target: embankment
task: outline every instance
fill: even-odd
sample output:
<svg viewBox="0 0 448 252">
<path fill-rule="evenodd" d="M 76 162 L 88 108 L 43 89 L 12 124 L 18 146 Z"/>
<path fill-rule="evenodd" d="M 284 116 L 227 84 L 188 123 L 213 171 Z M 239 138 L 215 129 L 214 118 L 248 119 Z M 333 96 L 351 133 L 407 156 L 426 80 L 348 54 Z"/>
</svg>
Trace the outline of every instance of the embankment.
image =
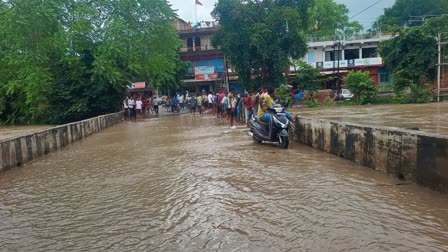
<svg viewBox="0 0 448 252">
<path fill-rule="evenodd" d="M 0 171 L 4 171 L 23 164 L 27 162 L 62 148 L 67 145 L 82 139 L 88 136 L 98 132 L 123 120 L 123 112 L 108 114 L 85 120 L 63 125 L 40 131 L 16 137 L 3 140 L 0 140 Z"/>
<path fill-rule="evenodd" d="M 292 134 L 295 141 L 352 161 L 369 168 L 393 175 L 398 178 L 443 192 L 448 192 L 448 136 L 420 131 L 389 127 L 381 127 L 303 117 L 297 116 L 295 124 L 295 130 Z"/>
</svg>

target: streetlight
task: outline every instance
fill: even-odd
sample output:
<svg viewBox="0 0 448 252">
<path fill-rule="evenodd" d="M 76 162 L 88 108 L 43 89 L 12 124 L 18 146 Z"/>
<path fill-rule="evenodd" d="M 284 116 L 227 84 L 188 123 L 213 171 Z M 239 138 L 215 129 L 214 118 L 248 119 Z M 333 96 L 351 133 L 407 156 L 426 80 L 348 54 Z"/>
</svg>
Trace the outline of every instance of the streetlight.
<svg viewBox="0 0 448 252">
<path fill-rule="evenodd" d="M 337 84 L 339 81 L 340 76 L 339 76 L 341 53 L 341 49 L 342 41 L 341 43 L 340 39 L 336 39 L 336 36 L 332 37 L 334 38 L 333 43 L 334 41 L 333 47 L 334 51 L 333 52 L 334 57 L 333 64 L 333 75 L 336 75 L 336 80 L 334 84 L 334 88 L 336 89 L 337 88 Z M 337 53 L 337 69 L 336 66 L 336 47 L 338 48 Z"/>
</svg>

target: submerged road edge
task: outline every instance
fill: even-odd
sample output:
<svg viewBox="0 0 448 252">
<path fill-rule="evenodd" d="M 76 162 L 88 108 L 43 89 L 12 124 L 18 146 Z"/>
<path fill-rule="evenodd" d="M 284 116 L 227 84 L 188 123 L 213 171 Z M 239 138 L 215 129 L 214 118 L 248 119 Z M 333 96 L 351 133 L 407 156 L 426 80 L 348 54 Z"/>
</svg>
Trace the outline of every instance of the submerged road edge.
<svg viewBox="0 0 448 252">
<path fill-rule="evenodd" d="M 400 179 L 433 189 L 444 193 L 448 193 L 448 136 L 439 134 L 391 127 L 373 126 L 315 118 L 296 116 L 294 124 L 296 129 L 290 131 L 291 137 L 294 141 L 354 162 L 363 166 L 386 173 Z"/>
<path fill-rule="evenodd" d="M 86 137 L 99 132 L 104 129 L 114 125 L 124 120 L 124 116 L 123 112 L 118 112 L 116 113 L 108 114 L 99 116 L 81 121 L 70 123 L 39 131 L 11 138 L 0 140 L 0 172 L 6 171 L 30 161 L 60 149 L 65 146 L 80 140 Z"/>
</svg>

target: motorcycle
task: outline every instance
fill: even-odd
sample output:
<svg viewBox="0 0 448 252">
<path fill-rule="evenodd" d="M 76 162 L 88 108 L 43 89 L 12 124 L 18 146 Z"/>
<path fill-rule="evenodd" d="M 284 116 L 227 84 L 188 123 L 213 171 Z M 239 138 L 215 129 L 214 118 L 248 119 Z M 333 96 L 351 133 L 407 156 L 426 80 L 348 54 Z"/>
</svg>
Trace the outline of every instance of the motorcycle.
<svg viewBox="0 0 448 252">
<path fill-rule="evenodd" d="M 278 104 L 269 107 L 267 111 L 270 116 L 270 123 L 262 121 L 253 114 L 249 122 L 250 130 L 247 135 L 251 136 L 256 143 L 262 143 L 262 141 L 274 142 L 278 142 L 282 148 L 288 148 L 289 143 L 289 139 L 288 128 L 290 122 L 284 112 L 284 107 Z"/>
</svg>

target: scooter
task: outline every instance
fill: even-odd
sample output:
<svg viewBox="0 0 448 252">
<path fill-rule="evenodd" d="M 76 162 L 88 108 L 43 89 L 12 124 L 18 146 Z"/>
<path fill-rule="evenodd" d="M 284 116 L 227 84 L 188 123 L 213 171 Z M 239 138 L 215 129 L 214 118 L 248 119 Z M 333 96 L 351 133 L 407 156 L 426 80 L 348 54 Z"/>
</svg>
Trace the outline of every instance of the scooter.
<svg viewBox="0 0 448 252">
<path fill-rule="evenodd" d="M 289 139 L 288 128 L 290 122 L 283 112 L 285 108 L 278 104 L 277 104 L 268 108 L 268 112 L 270 115 L 270 122 L 264 122 L 254 115 L 253 114 L 249 122 L 250 130 L 247 135 L 251 136 L 256 143 L 262 143 L 262 141 L 274 142 L 278 142 L 282 148 L 288 148 L 289 143 Z"/>
</svg>

